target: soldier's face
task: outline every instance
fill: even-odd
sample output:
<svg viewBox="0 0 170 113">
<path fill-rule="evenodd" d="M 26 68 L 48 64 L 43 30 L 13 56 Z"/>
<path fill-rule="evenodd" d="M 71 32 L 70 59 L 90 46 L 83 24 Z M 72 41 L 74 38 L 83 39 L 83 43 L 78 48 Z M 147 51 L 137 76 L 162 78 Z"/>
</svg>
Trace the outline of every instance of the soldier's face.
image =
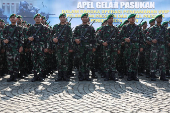
<svg viewBox="0 0 170 113">
<path fill-rule="evenodd" d="M 43 24 L 45 24 L 46 20 L 44 19 L 42 19 L 41 22 Z"/>
<path fill-rule="evenodd" d="M 11 23 L 16 23 L 17 19 L 15 16 L 12 16 L 10 19 Z"/>
<path fill-rule="evenodd" d="M 131 17 L 133 18 L 130 18 L 127 20 L 131 23 L 135 23 L 135 17 Z"/>
<path fill-rule="evenodd" d="M 106 21 L 111 24 L 112 22 L 113 24 L 113 17 L 112 17 Z"/>
<path fill-rule="evenodd" d="M 21 24 L 22 22 L 22 18 L 17 18 L 17 24 Z"/>
<path fill-rule="evenodd" d="M 62 16 L 59 18 L 61 23 L 65 23 L 66 21 L 66 17 L 64 16 Z"/>
<path fill-rule="evenodd" d="M 83 23 L 87 23 L 89 19 L 87 16 L 83 16 L 81 19 Z"/>
<path fill-rule="evenodd" d="M 151 26 L 155 25 L 155 21 L 151 22 L 153 23 L 150 23 Z"/>
<path fill-rule="evenodd" d="M 146 28 L 147 27 L 147 23 L 146 22 L 143 26 L 143 28 Z"/>
<path fill-rule="evenodd" d="M 4 27 L 4 22 L 0 22 L 0 27 Z"/>
<path fill-rule="evenodd" d="M 34 20 L 35 20 L 36 23 L 41 23 L 41 17 L 40 16 L 36 16 Z"/>
<path fill-rule="evenodd" d="M 165 24 L 164 27 L 168 28 L 168 24 Z"/>
<path fill-rule="evenodd" d="M 162 21 L 162 17 L 161 16 L 157 18 L 156 19 L 157 23 L 161 23 Z"/>
</svg>

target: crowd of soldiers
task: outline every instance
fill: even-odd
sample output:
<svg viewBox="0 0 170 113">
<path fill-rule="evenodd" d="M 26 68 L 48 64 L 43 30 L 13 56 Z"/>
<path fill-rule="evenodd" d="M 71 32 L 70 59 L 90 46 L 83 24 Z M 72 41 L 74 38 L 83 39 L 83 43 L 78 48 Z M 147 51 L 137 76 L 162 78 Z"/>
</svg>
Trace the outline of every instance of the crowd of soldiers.
<svg viewBox="0 0 170 113">
<path fill-rule="evenodd" d="M 82 24 L 78 25 L 72 32 L 71 23 L 71 19 L 69 22 L 65 13 L 59 15 L 60 23 L 55 25 L 52 27 L 48 25 L 45 17 L 38 14 L 34 15 L 35 24 L 31 25 L 22 20 L 22 16 L 13 14 L 9 17 L 11 24 L 7 25 L 4 24 L 4 20 L 0 19 L 0 28 L 1 32 L 0 43 L 0 75 L 1 77 L 9 73 L 10 77 L 7 81 L 8 82 L 14 81 L 15 82 L 19 79 L 24 79 L 29 74 L 33 74 L 34 76 L 31 80 L 32 82 L 39 81 L 43 81 L 45 78 L 54 73 L 54 71 L 58 71 L 58 75 L 55 79 L 55 81 L 69 81 L 71 76 L 75 76 L 72 71 L 76 68 L 78 72 L 78 78 L 80 82 L 84 80 L 89 81 L 92 79 L 97 78 L 96 73 L 97 71 L 105 81 L 112 80 L 116 81 L 119 79 L 123 79 L 126 75 L 128 81 L 134 80 L 139 82 L 138 75 L 145 76 L 155 82 L 160 75 L 160 80 L 168 81 L 170 65 L 170 28 L 168 28 L 168 22 L 166 21 L 161 24 L 162 20 L 162 13 L 149 20 L 150 27 L 148 29 L 146 20 L 138 25 L 134 23 L 136 14 L 130 14 L 126 20 L 118 26 L 113 25 L 114 14 L 109 14 L 106 20 L 104 20 L 100 27 L 95 30 L 90 21 L 87 12 L 81 15 Z M 160 72 L 158 77 L 155 72 Z"/>
</svg>

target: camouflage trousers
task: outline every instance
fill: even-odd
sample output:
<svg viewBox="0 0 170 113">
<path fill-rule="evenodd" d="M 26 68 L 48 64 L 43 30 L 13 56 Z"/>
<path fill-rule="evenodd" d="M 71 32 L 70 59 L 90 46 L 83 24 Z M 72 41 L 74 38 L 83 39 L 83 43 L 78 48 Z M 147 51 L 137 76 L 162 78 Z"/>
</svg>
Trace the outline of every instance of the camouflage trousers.
<svg viewBox="0 0 170 113">
<path fill-rule="evenodd" d="M 5 53 L 1 53 L 1 50 L 0 53 L 0 70 L 3 70 L 5 65 Z"/>
<path fill-rule="evenodd" d="M 139 55 L 139 48 L 137 44 L 138 43 L 134 43 L 130 44 L 125 44 L 125 50 L 123 54 L 125 55 L 123 55 L 126 63 L 125 63 L 127 68 L 127 72 L 137 72 L 138 66 L 139 57 L 138 59 Z"/>
<path fill-rule="evenodd" d="M 19 49 L 13 48 L 7 48 L 6 51 L 7 62 L 7 66 L 9 71 L 8 70 L 9 74 L 15 73 L 18 73 L 19 71 L 20 56 L 20 54 L 18 50 Z"/>
<path fill-rule="evenodd" d="M 31 59 L 33 63 L 33 71 L 34 75 L 36 73 L 41 73 L 42 74 L 44 72 L 45 68 L 45 63 L 44 62 L 45 58 L 44 49 L 44 45 L 42 44 L 37 44 L 31 47 L 31 57 L 32 55 Z"/>
<path fill-rule="evenodd" d="M 102 52 L 102 46 L 98 45 L 96 49 L 95 53 L 93 53 L 93 63 L 94 61 L 92 69 L 96 69 L 95 70 L 97 69 L 100 70 L 104 69 L 102 67 L 103 62 L 102 64 L 102 54 L 101 56 Z"/>
<path fill-rule="evenodd" d="M 150 57 L 151 47 L 149 46 L 147 46 L 145 50 L 145 68 L 146 70 L 150 70 Z"/>
<path fill-rule="evenodd" d="M 121 46 L 120 53 L 119 55 L 118 53 L 117 62 L 116 60 L 117 69 L 119 72 L 124 73 L 126 72 L 126 68 L 125 63 L 126 60 L 123 59 L 126 57 L 123 57 L 124 49 L 125 51 L 125 46 Z"/>
<path fill-rule="evenodd" d="M 166 71 L 165 67 L 166 63 L 166 57 L 165 46 L 166 45 L 162 44 L 157 45 L 159 44 L 153 44 L 151 45 L 150 60 L 150 68 L 151 72 L 156 72 L 157 68 L 157 64 L 158 66 L 158 67 L 161 71 L 165 72 Z"/>
<path fill-rule="evenodd" d="M 80 68 L 79 66 L 80 70 L 79 68 L 80 72 L 82 72 L 83 73 L 87 71 L 90 71 L 91 67 L 92 57 L 92 47 L 89 45 L 82 45 L 84 46 L 80 46 L 79 51 L 80 60 L 79 64 Z"/>
<path fill-rule="evenodd" d="M 102 53 L 103 62 L 104 72 L 115 71 L 116 71 L 116 65 L 117 55 L 118 57 L 117 53 L 117 49 L 116 45 L 115 45 L 111 47 L 110 48 L 110 44 L 109 46 L 104 47 L 106 46 L 101 47 L 103 48 Z"/>
<path fill-rule="evenodd" d="M 56 58 L 57 62 L 57 65 L 58 71 L 68 71 L 68 67 L 69 53 L 69 47 L 68 43 L 65 43 L 57 47 L 56 56 L 57 60 Z"/>
<path fill-rule="evenodd" d="M 166 52 L 167 56 L 166 61 L 166 70 L 170 70 L 170 47 L 168 47 Z"/>
</svg>

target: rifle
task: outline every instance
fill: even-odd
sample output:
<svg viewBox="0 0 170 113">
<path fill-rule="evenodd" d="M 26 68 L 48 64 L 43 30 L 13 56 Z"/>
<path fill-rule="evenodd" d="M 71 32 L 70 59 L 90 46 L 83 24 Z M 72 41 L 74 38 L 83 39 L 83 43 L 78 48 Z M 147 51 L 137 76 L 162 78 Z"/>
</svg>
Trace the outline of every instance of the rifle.
<svg viewBox="0 0 170 113">
<path fill-rule="evenodd" d="M 9 42 L 11 42 L 12 45 L 14 43 L 13 39 L 16 39 L 14 38 L 16 37 L 12 38 L 17 28 L 17 26 L 16 26 L 13 31 L 6 39 L 10 41 Z M 8 43 L 9 44 L 4 43 L 4 45 L 10 47 L 10 44 Z M 5 40 L 5 39 L 4 38 L 4 40 Z"/>
<path fill-rule="evenodd" d="M 163 28 L 161 30 L 155 39 L 158 41 L 163 42 L 164 40 L 160 38 L 161 33 L 166 29 L 164 27 L 160 27 Z"/>
<path fill-rule="evenodd" d="M 63 28 L 60 33 L 59 33 L 57 37 L 58 41 L 58 45 L 59 45 L 59 41 L 62 41 L 63 43 L 64 39 L 62 36 L 62 32 L 63 33 L 67 25 L 66 23 Z M 71 18 L 68 23 L 69 24 L 71 22 L 72 18 Z"/>
<path fill-rule="evenodd" d="M 139 28 L 141 23 L 142 23 L 143 19 L 142 20 L 138 26 L 134 29 L 130 36 L 129 36 L 131 41 L 135 41 L 136 42 L 138 40 L 134 39 L 136 37 L 133 37 L 133 36 Z"/>
<path fill-rule="evenodd" d="M 73 32 L 74 27 L 71 29 Z"/>
<path fill-rule="evenodd" d="M 43 26 L 44 25 L 41 25 L 36 32 L 36 33 L 33 34 L 33 36 L 34 40 L 33 41 L 29 41 L 28 45 L 29 45 L 34 41 L 34 45 L 36 40 L 37 42 L 41 40 L 37 37 L 37 35 L 38 33 Z"/>
<path fill-rule="evenodd" d="M 115 32 L 115 28 L 114 31 L 113 30 L 110 36 L 109 36 L 107 41 L 108 45 L 110 42 L 112 46 L 113 42 L 112 39 L 111 39 Z"/>
<path fill-rule="evenodd" d="M 80 40 L 83 41 L 85 41 L 86 40 L 85 35 L 87 34 L 88 30 L 88 28 L 86 28 L 85 32 L 80 36 Z M 90 26 L 88 27 L 91 27 L 95 21 L 95 19 Z M 82 46 L 82 43 L 81 44 Z"/>
</svg>

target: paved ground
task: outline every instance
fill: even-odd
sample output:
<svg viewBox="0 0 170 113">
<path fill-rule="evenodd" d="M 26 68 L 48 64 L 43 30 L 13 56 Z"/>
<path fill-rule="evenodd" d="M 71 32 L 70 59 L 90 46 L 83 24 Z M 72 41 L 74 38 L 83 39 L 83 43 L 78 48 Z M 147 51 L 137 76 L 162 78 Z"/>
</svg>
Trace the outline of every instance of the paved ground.
<svg viewBox="0 0 170 113">
<path fill-rule="evenodd" d="M 71 77 L 71 82 L 54 82 L 55 74 L 49 78 L 44 82 L 33 82 L 35 83 L 30 82 L 31 74 L 24 80 L 23 79 L 16 83 L 7 83 L 6 80 L 9 76 L 8 75 L 0 79 L 0 112 L 25 112 L 23 113 L 32 112 L 54 112 L 58 113 L 67 112 L 79 113 L 83 112 L 92 113 L 97 112 L 95 113 L 126 112 L 147 112 L 151 113 L 152 112 L 156 113 L 161 112 L 166 112 L 164 113 L 170 112 L 170 82 L 165 82 L 158 80 L 154 82 L 149 81 L 149 80 L 142 76 L 140 76 L 140 82 L 133 81 L 129 82 L 125 80 L 119 80 L 118 82 L 110 81 L 104 82 L 102 78 L 96 79 L 90 82 L 83 81 L 79 82 L 76 77 Z"/>
</svg>

